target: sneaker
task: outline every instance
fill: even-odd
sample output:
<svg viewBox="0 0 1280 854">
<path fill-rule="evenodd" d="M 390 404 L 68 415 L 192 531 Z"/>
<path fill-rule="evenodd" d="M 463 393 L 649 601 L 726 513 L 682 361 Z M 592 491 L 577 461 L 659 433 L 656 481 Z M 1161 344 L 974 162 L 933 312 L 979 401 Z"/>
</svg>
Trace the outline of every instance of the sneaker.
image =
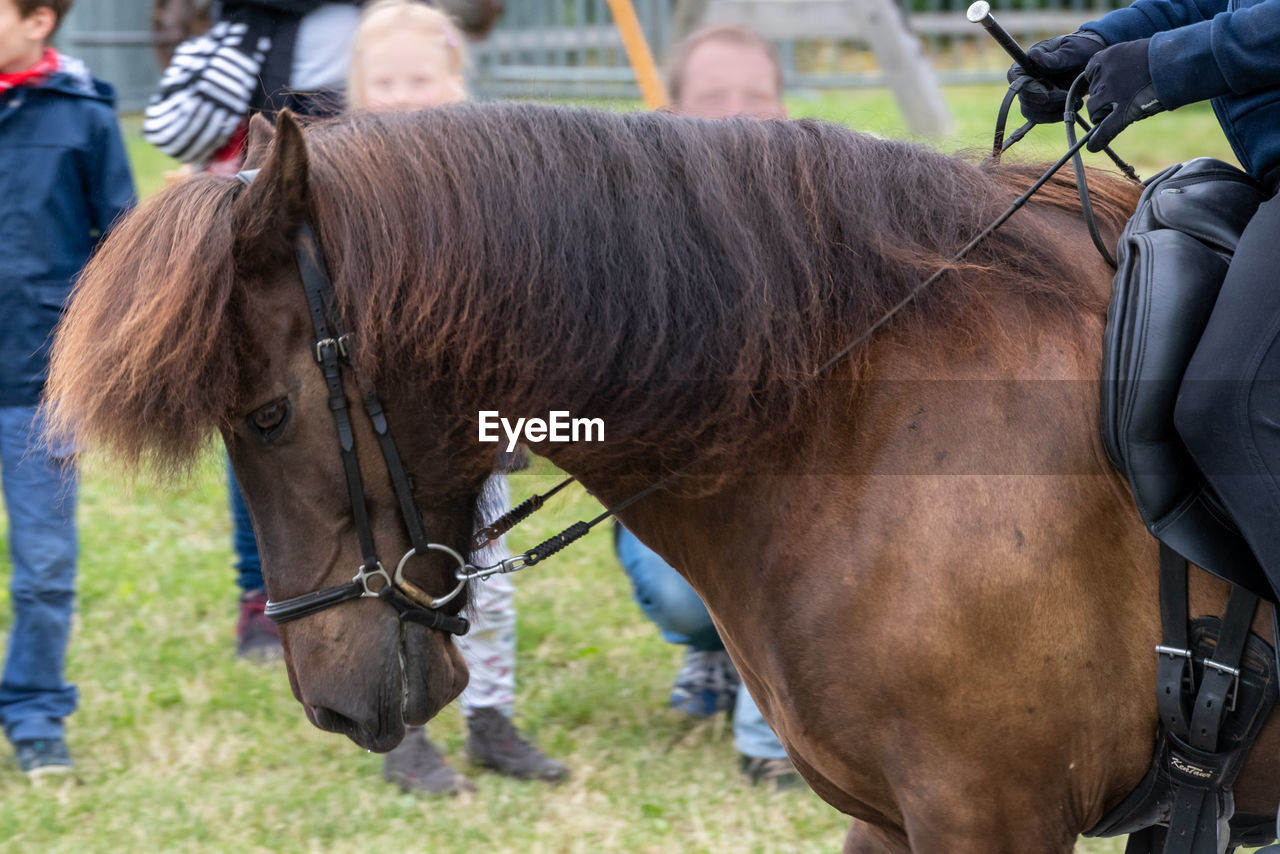
<svg viewBox="0 0 1280 854">
<path fill-rule="evenodd" d="M 236 652 L 238 657 L 255 662 L 266 662 L 283 658 L 283 651 L 277 626 L 265 616 L 265 606 L 267 602 L 267 595 L 263 589 L 243 593 L 240 600 L 239 618 L 236 626 L 237 646 Z"/>
<path fill-rule="evenodd" d="M 722 650 L 705 651 L 689 649 L 686 654 L 684 665 L 676 677 L 670 698 L 670 707 L 695 717 L 709 717 L 721 711 L 732 711 L 735 705 L 740 678 L 726 651 Z"/>
<path fill-rule="evenodd" d="M 23 740 L 14 743 L 15 753 L 20 769 L 29 777 L 33 778 L 48 775 L 67 773 L 73 769 L 73 763 L 65 743 L 61 738 L 51 739 Z"/>
<path fill-rule="evenodd" d="M 564 764 L 547 756 L 521 736 L 516 728 L 502 712 L 495 708 L 477 708 L 468 719 L 467 755 L 470 761 L 474 764 L 520 780 L 540 780 L 552 783 L 563 782 L 569 775 L 569 768 Z"/>
<path fill-rule="evenodd" d="M 805 783 L 787 757 L 774 758 L 752 757 L 740 754 L 740 769 L 746 782 L 753 786 L 763 786 L 773 791 L 801 788 Z"/>
<path fill-rule="evenodd" d="M 406 735 L 400 744 L 384 757 L 383 776 L 386 781 L 398 785 L 405 793 L 440 794 L 455 796 L 463 792 L 472 792 L 476 789 L 469 779 L 450 766 L 439 749 L 426 737 L 424 727 L 406 727 Z"/>
</svg>

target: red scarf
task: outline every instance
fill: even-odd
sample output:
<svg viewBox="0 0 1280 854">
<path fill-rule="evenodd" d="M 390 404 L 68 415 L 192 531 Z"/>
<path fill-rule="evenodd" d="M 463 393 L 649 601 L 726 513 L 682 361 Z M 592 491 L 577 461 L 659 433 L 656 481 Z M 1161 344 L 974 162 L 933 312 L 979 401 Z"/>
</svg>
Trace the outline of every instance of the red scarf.
<svg viewBox="0 0 1280 854">
<path fill-rule="evenodd" d="M 241 122 L 229 140 L 212 154 L 203 171 L 209 173 L 228 177 L 233 176 L 240 171 L 243 164 L 244 150 L 247 137 L 247 122 Z"/>
<path fill-rule="evenodd" d="M 24 70 L 10 73 L 0 73 L 0 94 L 18 86 L 38 84 L 45 78 L 57 70 L 59 65 L 59 54 L 54 48 L 49 47 L 44 50 L 42 57 L 36 64 Z"/>
</svg>

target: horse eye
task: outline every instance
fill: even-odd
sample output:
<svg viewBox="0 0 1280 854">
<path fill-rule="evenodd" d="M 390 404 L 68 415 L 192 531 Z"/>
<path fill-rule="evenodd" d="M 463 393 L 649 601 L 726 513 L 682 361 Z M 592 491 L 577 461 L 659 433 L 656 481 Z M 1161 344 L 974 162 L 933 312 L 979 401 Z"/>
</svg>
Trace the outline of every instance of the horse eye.
<svg viewBox="0 0 1280 854">
<path fill-rule="evenodd" d="M 249 417 L 250 423 L 257 429 L 264 439 L 269 441 L 276 438 L 287 419 L 289 414 L 289 407 L 287 399 L 281 399 L 267 404 L 252 412 Z"/>
</svg>

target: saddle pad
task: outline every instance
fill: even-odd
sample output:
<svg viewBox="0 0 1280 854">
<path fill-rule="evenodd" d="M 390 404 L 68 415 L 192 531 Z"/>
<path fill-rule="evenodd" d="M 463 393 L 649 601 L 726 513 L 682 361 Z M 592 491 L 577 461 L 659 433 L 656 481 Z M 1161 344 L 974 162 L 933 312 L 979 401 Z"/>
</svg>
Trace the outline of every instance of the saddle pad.
<svg viewBox="0 0 1280 854">
<path fill-rule="evenodd" d="M 1150 181 L 1118 243 L 1118 264 L 1104 338 L 1101 420 L 1103 445 L 1111 462 L 1127 479 L 1142 519 L 1152 534 L 1199 567 L 1271 600 L 1275 597 L 1249 547 L 1215 497 L 1175 431 L 1173 417 L 1180 382 L 1205 327 L 1241 232 L 1266 195 L 1258 183 L 1236 167 L 1211 158 L 1199 158 L 1166 169 Z"/>
</svg>

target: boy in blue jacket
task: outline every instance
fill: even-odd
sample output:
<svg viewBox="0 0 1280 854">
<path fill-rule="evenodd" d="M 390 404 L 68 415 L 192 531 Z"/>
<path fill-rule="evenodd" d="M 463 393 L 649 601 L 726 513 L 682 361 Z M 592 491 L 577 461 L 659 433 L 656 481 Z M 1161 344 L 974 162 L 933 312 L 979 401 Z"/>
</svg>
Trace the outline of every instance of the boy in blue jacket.
<svg viewBox="0 0 1280 854">
<path fill-rule="evenodd" d="M 49 340 L 77 274 L 104 233 L 133 203 L 133 184 L 113 108 L 114 94 L 109 86 L 91 77 L 83 64 L 50 48 L 47 43 L 71 5 L 71 0 L 0 0 L 0 324 L 0 472 L 9 521 L 12 574 L 10 586 L 14 614 L 0 686 L 0 719 L 23 771 L 31 775 L 68 770 L 72 764 L 64 739 L 64 719 L 76 708 L 76 688 L 64 681 L 64 664 L 74 600 L 77 541 L 74 517 L 77 484 L 72 449 L 44 439 L 37 408 L 47 373 Z"/>
<path fill-rule="evenodd" d="M 1280 0 L 1139 0 L 1071 33 L 1032 46 L 1027 55 L 1055 76 L 1057 85 L 1030 79 L 1018 65 L 1010 69 L 1010 82 L 1020 79 L 1023 114 L 1035 121 L 1061 121 L 1067 82 L 1082 72 L 1088 80 L 1088 117 L 1099 126 L 1088 148 L 1098 151 L 1131 123 L 1186 104 L 1209 99 L 1241 165 L 1268 188 L 1272 198 L 1261 205 L 1243 233 L 1207 327 L 1180 387 L 1174 422 L 1184 443 L 1243 533 L 1274 588 L 1280 592 L 1280 280 L 1280 199 L 1275 198 L 1280 181 Z"/>
</svg>

